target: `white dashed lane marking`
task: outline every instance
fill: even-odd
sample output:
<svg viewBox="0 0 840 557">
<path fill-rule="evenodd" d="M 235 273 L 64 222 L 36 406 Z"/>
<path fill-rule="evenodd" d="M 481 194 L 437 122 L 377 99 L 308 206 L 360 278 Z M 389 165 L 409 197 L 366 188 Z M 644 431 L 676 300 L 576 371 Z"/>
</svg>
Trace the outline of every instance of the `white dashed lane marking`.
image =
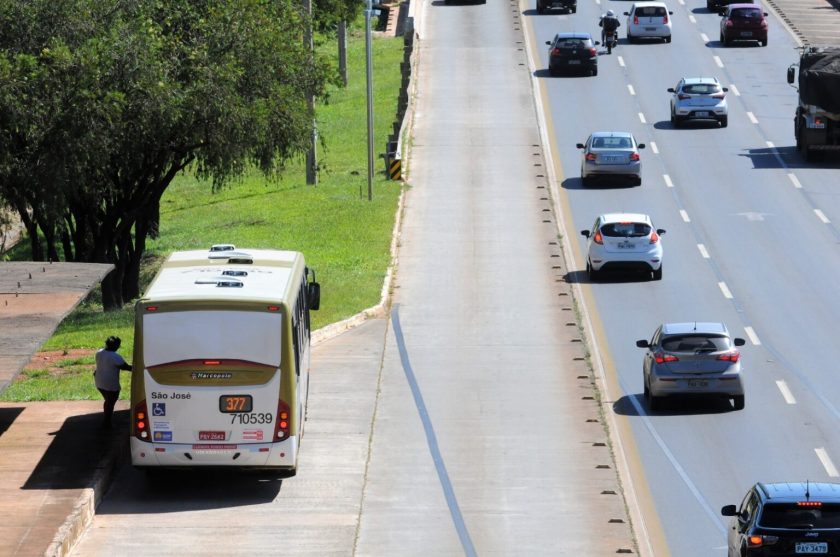
<svg viewBox="0 0 840 557">
<path fill-rule="evenodd" d="M 621 67 L 625 67 L 625 63 L 623 58 L 622 56 L 618 56 L 617 58 L 618 62 Z"/>
<path fill-rule="evenodd" d="M 725 298 L 729 299 L 733 299 L 733 296 L 726 284 L 725 282 L 719 282 L 718 285 Z"/>
<path fill-rule="evenodd" d="M 675 187 L 669 175 L 664 173 L 663 178 L 667 187 L 671 188 Z"/>
<path fill-rule="evenodd" d="M 740 92 L 735 85 L 736 84 L 730 84 L 728 88 L 734 95 L 739 96 L 741 95 Z"/>
<path fill-rule="evenodd" d="M 781 380 L 777 380 L 776 384 L 780 391 L 787 404 L 796 404 L 796 400 L 793 395 L 785 381 Z"/>
<path fill-rule="evenodd" d="M 650 145 L 651 149 L 654 154 L 658 154 L 659 152 L 658 148 L 655 142 L 654 141 L 650 141 Z"/>
<path fill-rule="evenodd" d="M 705 33 L 701 33 L 700 36 L 704 43 L 708 43 L 709 42 L 709 38 Z"/>
<path fill-rule="evenodd" d="M 696 23 L 696 18 L 692 15 L 691 14 L 687 17 L 689 17 L 689 21 L 694 24 Z"/>
<path fill-rule="evenodd" d="M 711 257 L 710 256 L 704 244 L 697 244 L 698 249 L 700 252 L 701 256 L 705 259 L 709 259 Z"/>
<path fill-rule="evenodd" d="M 838 477 L 838 472 L 836 468 L 827 453 L 825 448 L 820 447 L 815 449 L 817 456 L 821 462 L 827 473 L 831 477 Z"/>
<path fill-rule="evenodd" d="M 771 149 L 775 149 L 775 147 L 774 143 L 770 141 L 766 141 L 766 143 L 767 147 Z"/>
<path fill-rule="evenodd" d="M 722 61 L 719 56 L 714 56 L 713 58 L 718 67 L 723 68 L 724 66 L 723 62 Z"/>
<path fill-rule="evenodd" d="M 831 222 L 830 221 L 823 212 L 819 209 L 814 209 L 814 211 L 818 218 L 825 224 L 829 224 Z"/>
<path fill-rule="evenodd" d="M 748 337 L 752 343 L 752 344 L 757 346 L 762 344 L 754 330 L 751 326 L 745 326 L 745 332 Z"/>
<path fill-rule="evenodd" d="M 688 213 L 684 210 L 679 210 L 680 214 L 684 222 L 688 223 L 691 222 Z"/>
<path fill-rule="evenodd" d="M 803 187 L 802 186 L 795 174 L 791 173 L 788 173 L 788 176 L 792 183 L 796 189 L 800 189 Z"/>
<path fill-rule="evenodd" d="M 634 87 L 632 85 L 628 84 L 627 87 L 630 94 L 631 95 L 636 95 Z"/>
<path fill-rule="evenodd" d="M 647 124 L 644 114 L 640 112 L 639 114 L 638 112 L 638 116 L 642 124 Z"/>
<path fill-rule="evenodd" d="M 749 111 L 746 113 L 748 117 L 753 124 L 758 124 L 758 121 L 754 114 L 751 112 Z"/>
</svg>

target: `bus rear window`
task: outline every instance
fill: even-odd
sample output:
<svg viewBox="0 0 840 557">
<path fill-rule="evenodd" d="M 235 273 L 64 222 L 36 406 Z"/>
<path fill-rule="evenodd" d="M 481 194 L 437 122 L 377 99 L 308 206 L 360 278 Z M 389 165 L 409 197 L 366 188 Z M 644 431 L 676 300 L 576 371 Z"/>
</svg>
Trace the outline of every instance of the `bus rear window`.
<svg viewBox="0 0 840 557">
<path fill-rule="evenodd" d="M 201 310 L 197 311 L 165 312 L 148 313 L 143 316 L 143 360 L 146 367 L 187 360 L 216 359 L 242 360 L 279 367 L 281 359 L 282 312 Z"/>
</svg>

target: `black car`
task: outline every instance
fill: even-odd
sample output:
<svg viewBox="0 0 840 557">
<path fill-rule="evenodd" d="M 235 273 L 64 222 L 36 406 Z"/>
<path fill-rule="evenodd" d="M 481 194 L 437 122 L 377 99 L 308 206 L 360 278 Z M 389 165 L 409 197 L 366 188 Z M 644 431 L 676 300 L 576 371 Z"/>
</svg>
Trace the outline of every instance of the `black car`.
<svg viewBox="0 0 840 557">
<path fill-rule="evenodd" d="M 594 76 L 598 74 L 598 55 L 595 46 L 600 43 L 592 40 L 590 33 L 558 33 L 552 41 L 545 41 L 549 48 L 549 71 L 551 75 L 557 75 L 564 71 L 571 71 L 588 74 Z"/>
<path fill-rule="evenodd" d="M 728 557 L 771 556 L 813 554 L 840 556 L 840 483 L 757 483 L 748 491 L 739 508 L 734 505 L 724 506 L 721 510 L 722 515 L 734 517 L 728 536 Z"/>
<path fill-rule="evenodd" d="M 550 9 L 554 8 L 561 9 L 568 13 L 576 13 L 577 4 L 577 0 L 537 0 L 537 12 L 540 14 L 546 13 Z"/>
<path fill-rule="evenodd" d="M 755 0 L 706 0 L 706 6 L 708 10 L 714 12 L 719 13 L 721 9 L 726 7 L 734 3 L 755 3 Z"/>
</svg>

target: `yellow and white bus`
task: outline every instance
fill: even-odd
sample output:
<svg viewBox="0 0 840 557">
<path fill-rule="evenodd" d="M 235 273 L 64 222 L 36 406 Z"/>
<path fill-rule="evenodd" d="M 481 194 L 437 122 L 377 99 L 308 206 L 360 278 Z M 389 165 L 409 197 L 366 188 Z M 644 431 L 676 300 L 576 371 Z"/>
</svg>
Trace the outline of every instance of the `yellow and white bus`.
<svg viewBox="0 0 840 557">
<path fill-rule="evenodd" d="M 306 413 L 310 359 L 310 310 L 318 310 L 321 290 L 300 252 L 271 250 L 239 250 L 230 244 L 212 246 L 210 250 L 174 252 L 166 261 L 143 297 L 136 304 L 133 370 L 131 388 L 131 463 L 138 468 L 173 467 L 226 467 L 278 469 L 293 475 L 297 468 L 299 447 Z"/>
</svg>

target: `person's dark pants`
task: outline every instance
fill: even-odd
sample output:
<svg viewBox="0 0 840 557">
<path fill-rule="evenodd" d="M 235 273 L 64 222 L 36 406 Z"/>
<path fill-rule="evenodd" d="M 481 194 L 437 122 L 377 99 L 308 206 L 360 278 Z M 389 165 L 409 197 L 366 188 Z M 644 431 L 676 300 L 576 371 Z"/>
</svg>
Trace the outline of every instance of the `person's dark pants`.
<svg viewBox="0 0 840 557">
<path fill-rule="evenodd" d="M 112 421 L 112 417 L 116 403 L 119 397 L 120 391 L 113 391 L 105 390 L 100 388 L 99 391 L 102 395 L 104 399 L 103 410 L 104 414 L 103 419 L 103 427 L 111 427 Z"/>
</svg>

